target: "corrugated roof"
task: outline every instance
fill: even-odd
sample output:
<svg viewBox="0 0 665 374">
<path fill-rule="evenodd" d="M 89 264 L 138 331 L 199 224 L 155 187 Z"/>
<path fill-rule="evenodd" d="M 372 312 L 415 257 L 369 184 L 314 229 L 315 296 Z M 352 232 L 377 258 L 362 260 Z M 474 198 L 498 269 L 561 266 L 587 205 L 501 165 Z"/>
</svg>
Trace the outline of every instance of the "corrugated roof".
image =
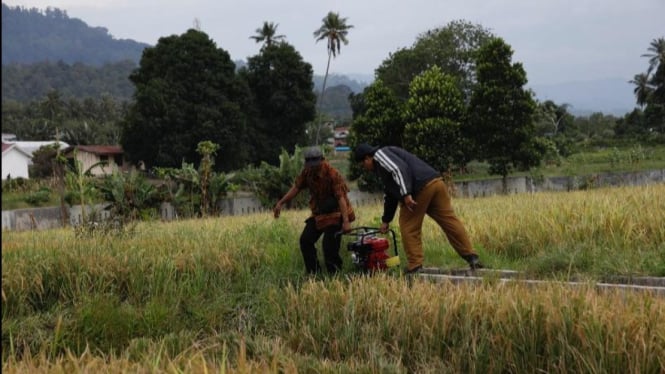
<svg viewBox="0 0 665 374">
<path fill-rule="evenodd" d="M 15 142 L 11 142 L 23 151 L 31 155 L 37 150 L 43 146 L 52 145 L 58 143 L 60 144 L 60 149 L 63 149 L 69 146 L 67 143 L 60 141 L 19 141 Z"/>
<path fill-rule="evenodd" d="M 123 150 L 120 146 L 106 145 L 78 145 L 67 148 L 66 152 L 69 153 L 75 149 L 86 152 L 98 155 L 108 155 L 123 154 Z"/>
<path fill-rule="evenodd" d="M 19 147 L 14 143 L 4 143 L 3 141 L 2 146 L 2 152 L 3 156 L 4 154 L 12 149 L 14 149 L 18 152 L 24 155 L 28 158 L 32 158 L 32 155 Z"/>
</svg>

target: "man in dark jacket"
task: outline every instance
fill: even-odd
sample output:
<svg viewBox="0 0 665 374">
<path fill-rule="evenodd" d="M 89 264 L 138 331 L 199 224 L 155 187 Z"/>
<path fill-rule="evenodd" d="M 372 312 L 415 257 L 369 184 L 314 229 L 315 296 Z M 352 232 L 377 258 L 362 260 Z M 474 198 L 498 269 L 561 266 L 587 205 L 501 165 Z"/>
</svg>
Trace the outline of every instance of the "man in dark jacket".
<svg viewBox="0 0 665 374">
<path fill-rule="evenodd" d="M 400 203 L 399 227 L 408 262 L 406 272 L 411 273 L 417 272 L 422 268 L 424 257 L 421 234 L 424 216 L 429 215 L 442 228 L 452 246 L 461 257 L 467 261 L 472 269 L 483 267 L 473 249 L 468 235 L 462 223 L 454 212 L 448 190 L 439 172 L 418 157 L 401 148 L 393 146 L 375 147 L 365 144 L 359 144 L 354 150 L 355 161 L 361 163 L 364 170 L 376 173 L 383 182 L 385 195 L 381 231 L 386 232 Z"/>
<path fill-rule="evenodd" d="M 300 238 L 300 247 L 307 273 L 311 274 L 319 273 L 321 269 L 317 256 L 316 243 L 323 234 L 322 246 L 327 274 L 333 274 L 342 268 L 342 260 L 339 254 L 341 243 L 341 237 L 338 232 L 349 232 L 351 228 L 350 222 L 354 221 L 355 216 L 347 194 L 349 189 L 341 173 L 326 161 L 319 147 L 310 147 L 304 151 L 305 166 L 291 188 L 276 204 L 273 209 L 275 219 L 280 216 L 282 205 L 289 202 L 303 189 L 308 189 L 310 193 L 309 206 L 311 210 L 311 214 L 305 222 L 305 226 Z"/>
</svg>

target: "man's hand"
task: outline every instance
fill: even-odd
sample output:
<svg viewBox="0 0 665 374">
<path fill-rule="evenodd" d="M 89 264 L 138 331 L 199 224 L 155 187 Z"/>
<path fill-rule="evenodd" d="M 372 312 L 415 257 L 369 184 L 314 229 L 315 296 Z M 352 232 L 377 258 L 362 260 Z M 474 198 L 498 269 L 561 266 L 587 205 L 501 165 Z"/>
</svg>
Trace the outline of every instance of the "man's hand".
<svg viewBox="0 0 665 374">
<path fill-rule="evenodd" d="M 410 194 L 404 197 L 404 203 L 408 210 L 412 211 L 416 208 L 417 204 Z"/>
<path fill-rule="evenodd" d="M 274 206 L 273 210 L 274 218 L 279 218 L 281 212 L 281 208 L 282 204 L 279 202 Z"/>
<path fill-rule="evenodd" d="M 379 230 L 380 232 L 385 234 L 388 231 L 389 227 L 389 223 L 383 222 L 380 227 Z"/>
</svg>

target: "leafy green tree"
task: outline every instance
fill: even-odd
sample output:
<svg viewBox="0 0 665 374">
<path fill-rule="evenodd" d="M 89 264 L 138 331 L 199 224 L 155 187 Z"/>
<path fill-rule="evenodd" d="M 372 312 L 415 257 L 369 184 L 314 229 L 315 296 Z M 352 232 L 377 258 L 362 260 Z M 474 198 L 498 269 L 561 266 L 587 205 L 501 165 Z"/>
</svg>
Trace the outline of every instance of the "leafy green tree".
<svg viewBox="0 0 665 374">
<path fill-rule="evenodd" d="M 250 166 L 237 174 L 234 180 L 243 185 L 257 196 L 265 208 L 271 208 L 291 187 L 304 165 L 301 147 L 296 147 L 292 156 L 283 148 L 279 158 L 279 166 L 274 166 L 262 161 L 259 167 Z M 287 208 L 306 208 L 308 199 L 307 194 L 299 194 L 296 198 L 292 199 L 288 204 Z"/>
<path fill-rule="evenodd" d="M 54 176 L 54 166 L 55 158 L 57 155 L 59 144 L 55 142 L 54 144 L 43 146 L 32 153 L 32 163 L 29 167 L 29 173 L 32 178 L 50 178 Z"/>
<path fill-rule="evenodd" d="M 556 158 L 569 155 L 572 147 L 573 137 L 576 133 L 575 129 L 574 116 L 568 112 L 569 104 L 563 104 L 559 105 L 550 100 L 537 104 L 535 115 L 535 136 L 542 137 L 549 139 L 551 143 L 547 142 L 547 151 L 551 160 L 553 158 L 552 154 L 556 152 Z M 552 146 L 557 151 L 553 152 Z"/>
<path fill-rule="evenodd" d="M 245 139 L 247 118 L 244 109 L 251 107 L 250 94 L 244 82 L 235 75 L 235 65 L 226 51 L 219 49 L 205 33 L 190 28 L 185 34 L 160 38 L 156 46 L 145 50 L 139 68 L 129 77 L 136 87 L 135 100 L 123 122 L 122 145 L 130 161 L 137 163 L 142 160 L 148 168 L 155 166 L 174 167 L 188 160 L 197 160 L 196 147 L 201 140 L 209 140 L 220 145 L 220 151 L 216 156 L 216 166 L 225 170 L 232 170 L 244 165 L 249 158 Z"/>
<path fill-rule="evenodd" d="M 351 126 L 350 133 L 349 144 L 353 146 L 360 143 L 364 143 L 382 145 L 391 145 L 402 146 L 402 138 L 404 130 L 403 111 L 404 104 L 385 85 L 381 80 L 375 80 L 372 84 L 365 89 L 362 95 L 353 95 L 357 106 L 362 99 L 362 112 L 357 108 L 353 110 L 356 115 Z"/>
<path fill-rule="evenodd" d="M 569 104 L 558 105 L 550 100 L 537 104 L 536 113 L 536 124 L 537 134 L 540 136 L 556 137 L 559 133 L 564 132 L 573 119 L 573 116 L 568 112 Z"/>
<path fill-rule="evenodd" d="M 250 36 L 250 39 L 254 39 L 256 43 L 263 43 L 263 47 L 269 47 L 275 43 L 285 40 L 285 35 L 277 34 L 277 30 L 278 24 L 271 22 L 264 21 L 263 27 L 255 29 L 256 35 Z"/>
<path fill-rule="evenodd" d="M 641 137 L 648 134 L 648 126 L 645 121 L 643 110 L 636 108 L 631 112 L 626 114 L 621 118 L 617 119 L 615 127 L 615 135 L 620 138 L 627 139 L 632 139 Z"/>
<path fill-rule="evenodd" d="M 307 123 L 313 120 L 315 116 L 315 104 L 316 98 L 313 91 L 312 77 L 313 73 L 311 65 L 303 61 L 302 56 L 289 44 L 284 42 L 264 46 L 259 54 L 248 59 L 246 67 L 240 70 L 239 75 L 244 78 L 252 94 L 256 111 L 255 120 L 252 128 L 248 129 L 252 139 L 251 158 L 252 163 L 257 164 L 263 160 L 271 164 L 277 164 L 281 149 L 291 149 L 304 141 Z"/>
<path fill-rule="evenodd" d="M 490 163 L 490 173 L 501 175 L 505 185 L 507 176 L 513 169 L 526 170 L 539 164 L 544 150 L 538 147 L 534 140 L 535 127 L 533 118 L 536 106 L 531 93 L 524 88 L 527 81 L 526 74 L 521 63 L 512 63 L 512 48 L 500 38 L 495 38 L 479 50 L 477 62 L 477 77 L 478 83 L 471 97 L 470 107 L 469 134 L 473 136 L 481 158 Z"/>
<path fill-rule="evenodd" d="M 616 118 L 611 115 L 605 115 L 599 112 L 596 112 L 587 117 L 577 117 L 575 120 L 575 126 L 578 130 L 579 137 L 578 141 L 582 146 L 595 145 L 608 145 L 603 143 L 614 137 L 614 128 L 616 124 Z"/>
<path fill-rule="evenodd" d="M 410 87 L 410 95 L 405 108 L 404 147 L 420 157 L 438 170 L 445 171 L 456 169 L 463 169 L 470 159 L 470 142 L 462 136 L 461 126 L 465 116 L 465 105 L 462 93 L 459 89 L 456 80 L 452 76 L 444 74 L 438 66 L 434 66 L 412 80 Z"/>
<path fill-rule="evenodd" d="M 331 59 L 336 57 L 341 51 L 341 44 L 347 45 L 348 41 L 347 36 L 350 29 L 355 26 L 347 24 L 347 18 L 340 17 L 339 13 L 335 13 L 331 11 L 323 18 L 321 27 L 314 32 L 314 36 L 317 42 L 325 39 L 327 42 L 327 50 L 328 56 L 327 65 L 320 97 L 318 102 L 322 102 L 323 96 L 325 92 Z M 317 131 L 316 144 L 319 145 L 319 138 L 318 133 L 320 130 L 320 125 Z"/>
<path fill-rule="evenodd" d="M 384 146 L 389 145 L 402 146 L 402 139 L 404 131 L 403 111 L 405 106 L 381 80 L 376 80 L 361 93 L 363 94 L 351 96 L 351 103 L 354 108 L 355 117 L 351 125 L 350 132 L 347 142 L 352 148 L 358 144 L 365 143 Z M 349 176 L 350 180 L 358 180 L 358 186 L 361 190 L 370 191 L 379 191 L 381 186 L 380 181 L 371 174 L 363 173 L 360 167 L 354 162 L 350 162 Z M 348 155 L 352 158 L 353 154 Z"/>
<path fill-rule="evenodd" d="M 154 213 L 159 204 L 158 193 L 157 188 L 151 183 L 146 178 L 143 174 L 135 170 L 128 172 L 120 172 L 116 171 L 112 175 L 106 176 L 98 182 L 98 188 L 102 196 L 104 201 L 109 203 L 108 209 L 113 217 L 119 220 L 123 224 L 142 218 Z"/>
<path fill-rule="evenodd" d="M 407 100 L 409 93 L 409 85 L 414 78 L 433 66 L 439 66 L 444 73 L 456 77 L 458 84 L 464 95 L 468 96 L 475 82 L 475 66 L 474 53 L 484 44 L 493 37 L 492 33 L 481 26 L 462 20 L 457 20 L 449 23 L 444 27 L 431 30 L 419 35 L 415 43 L 409 48 L 403 48 L 391 54 L 376 70 L 376 78 L 382 80 L 400 99 Z"/>
</svg>

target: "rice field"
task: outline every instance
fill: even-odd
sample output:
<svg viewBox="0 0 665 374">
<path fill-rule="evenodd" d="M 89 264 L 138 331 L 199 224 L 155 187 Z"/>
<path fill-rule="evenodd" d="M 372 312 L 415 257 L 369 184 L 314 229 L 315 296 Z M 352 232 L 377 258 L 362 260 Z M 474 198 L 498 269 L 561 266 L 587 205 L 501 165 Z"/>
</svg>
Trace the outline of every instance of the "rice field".
<svg viewBox="0 0 665 374">
<path fill-rule="evenodd" d="M 665 275 L 665 184 L 646 186 L 454 200 L 454 205 L 484 263 L 494 268 L 520 270 L 538 279 L 588 278 L 590 286 L 571 288 L 556 282 L 544 287 L 530 288 L 517 283 L 499 286 L 490 280 L 480 285 L 437 284 L 419 279 L 406 279 L 397 269 L 370 277 L 360 275 L 352 267 L 344 245 L 345 270 L 337 277 L 306 277 L 297 243 L 307 211 L 285 211 L 277 221 L 267 214 L 169 222 L 142 222 L 131 231 L 111 235 L 91 233 L 78 237 L 72 229 L 25 232 L 2 232 L 2 371 L 6 373 L 136 372 L 143 373 L 301 373 L 535 373 L 661 373 L 665 371 L 665 299 L 651 294 L 595 290 L 590 281 L 610 275 Z M 456 268 L 465 267 L 434 223 L 426 219 L 423 234 L 427 266 Z M 357 225 L 377 227 L 382 210 L 380 206 L 356 207 Z"/>
</svg>

